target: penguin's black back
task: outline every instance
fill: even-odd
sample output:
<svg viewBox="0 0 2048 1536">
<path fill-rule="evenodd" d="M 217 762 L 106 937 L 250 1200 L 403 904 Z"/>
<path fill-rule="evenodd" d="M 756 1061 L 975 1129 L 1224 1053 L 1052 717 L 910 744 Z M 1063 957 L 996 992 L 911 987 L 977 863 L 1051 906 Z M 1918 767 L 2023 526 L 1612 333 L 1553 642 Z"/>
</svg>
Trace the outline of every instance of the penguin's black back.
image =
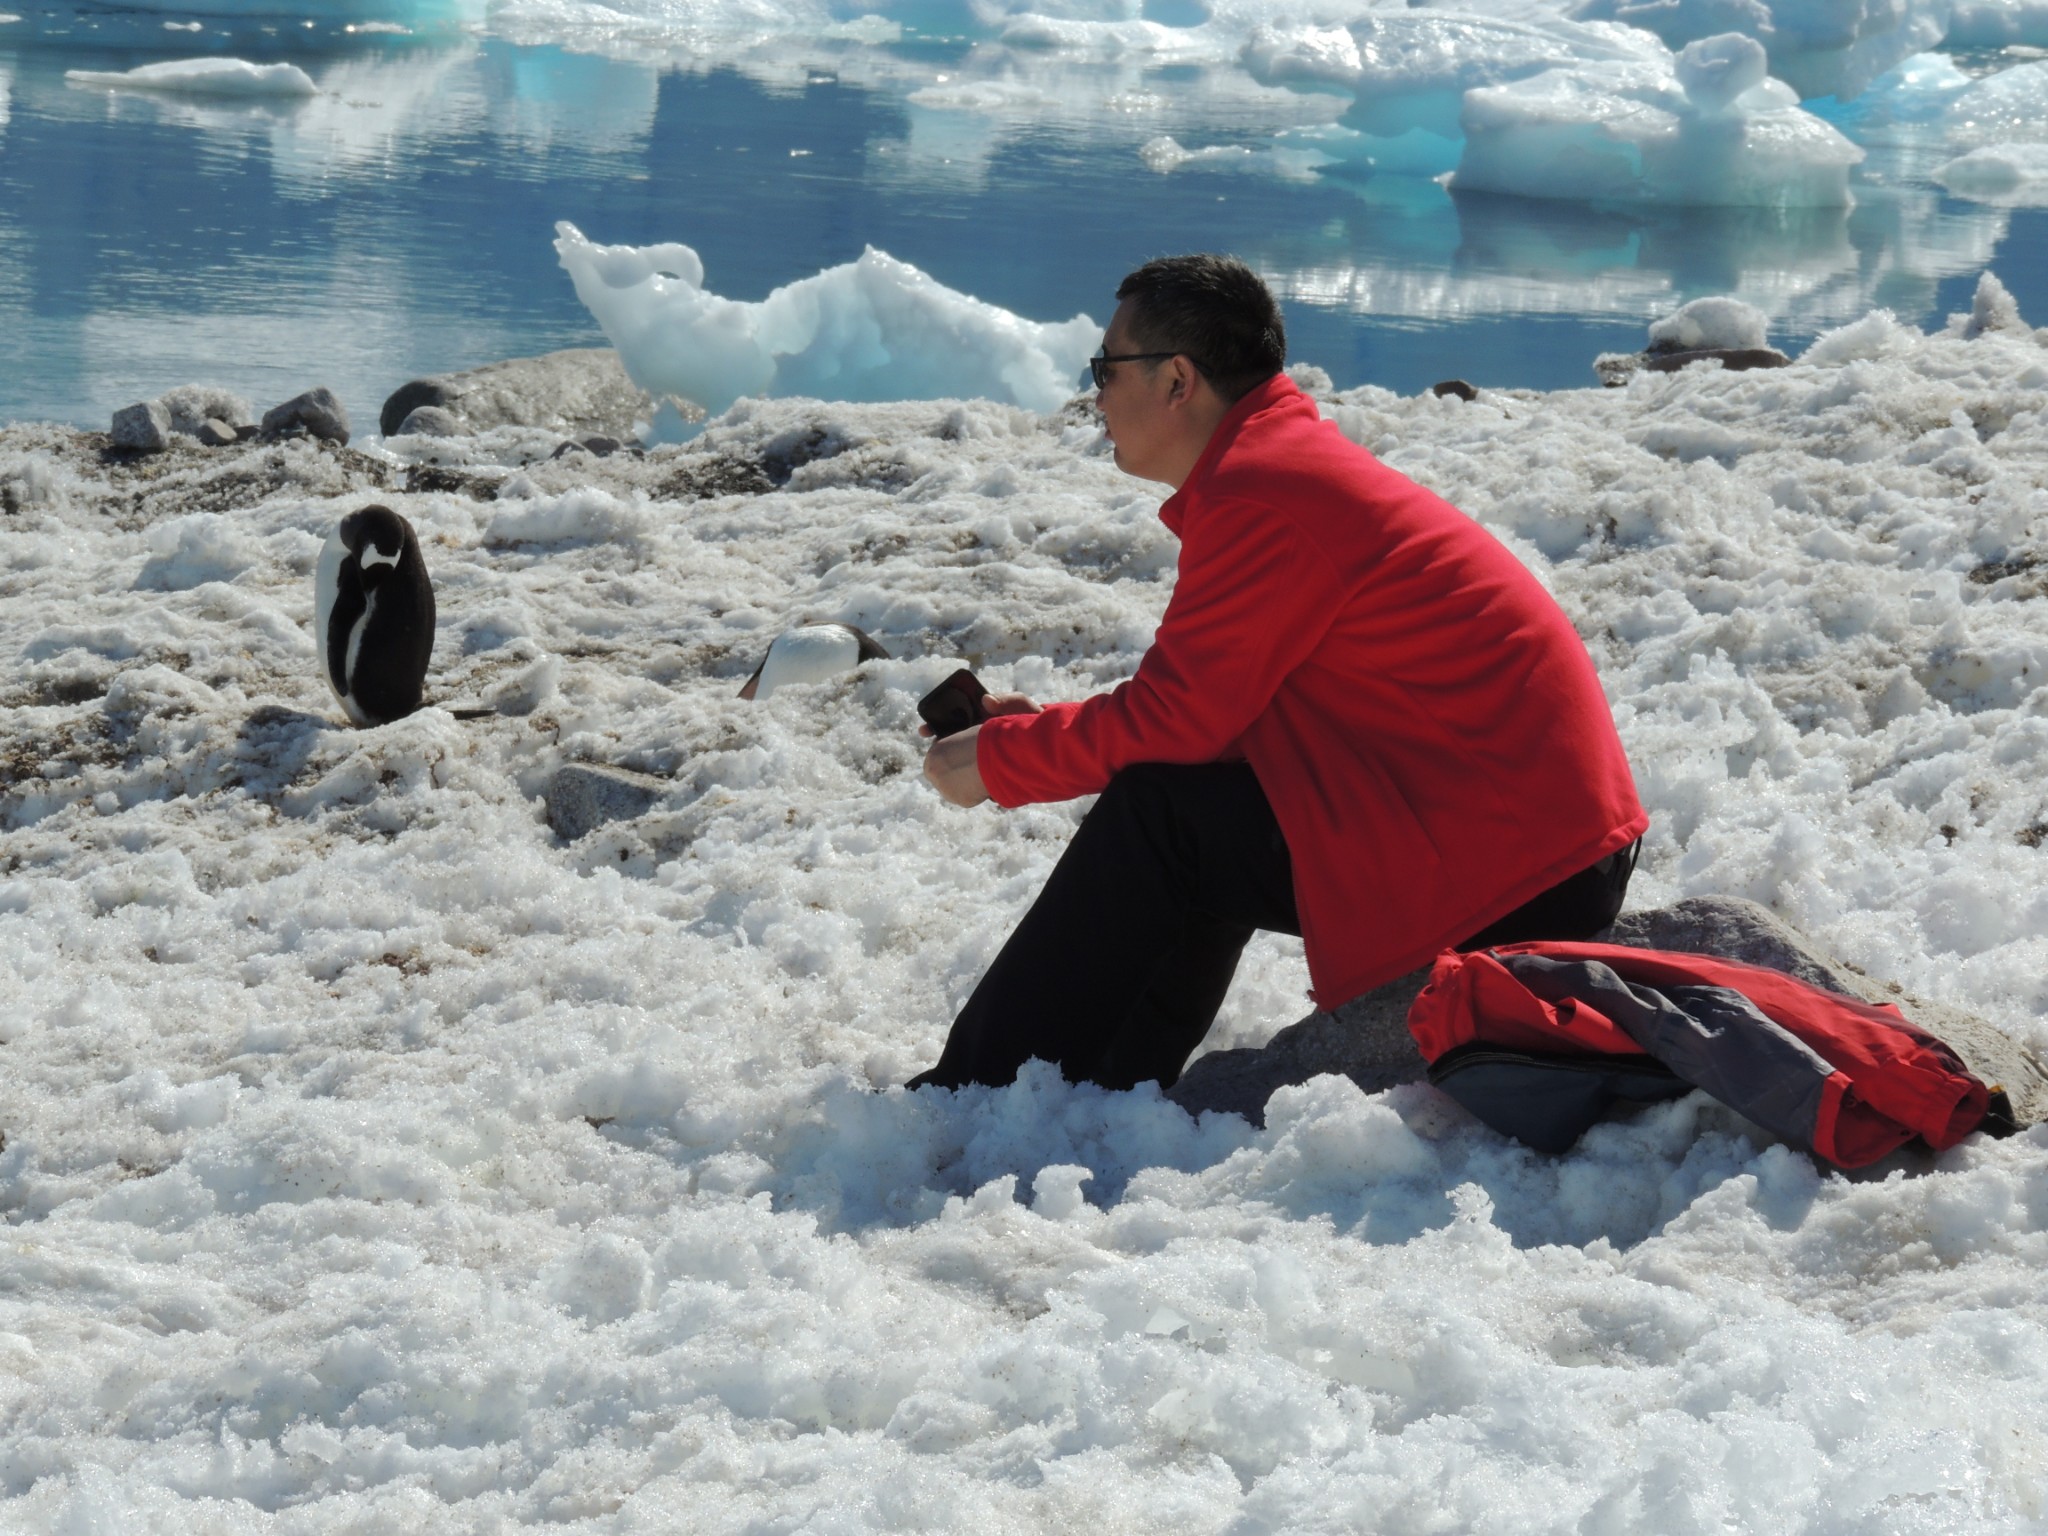
<svg viewBox="0 0 2048 1536">
<path fill-rule="evenodd" d="M 420 706 L 435 632 L 436 612 L 433 590 L 414 531 L 405 518 L 388 508 L 374 504 L 347 515 L 337 533 L 349 552 L 339 566 L 333 602 L 323 638 L 324 664 L 337 694 L 368 723 L 382 723 L 408 715 Z"/>
</svg>

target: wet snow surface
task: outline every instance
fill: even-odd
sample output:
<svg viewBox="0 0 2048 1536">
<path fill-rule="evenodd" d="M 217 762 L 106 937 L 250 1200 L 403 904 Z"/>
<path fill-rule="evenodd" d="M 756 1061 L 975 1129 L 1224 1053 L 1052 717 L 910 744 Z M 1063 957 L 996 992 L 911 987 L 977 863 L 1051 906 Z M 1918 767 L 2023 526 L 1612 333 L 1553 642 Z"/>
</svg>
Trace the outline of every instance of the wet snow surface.
<svg viewBox="0 0 2048 1536">
<path fill-rule="evenodd" d="M 304 443 L 106 463 L 95 438 L 48 426 L 0 431 L 0 818 L 0 1361 L 0 1481 L 10 1528 L 79 1530 L 735 1530 L 2022 1531 L 2048 1514 L 2048 1131 L 1835 1177 L 1698 1097 L 1599 1128 L 1566 1158 L 1519 1150 L 1420 1085 L 1369 1098 L 1336 1078 L 1281 1092 L 1265 1130 L 1031 1072 L 1008 1090 L 902 1092 L 1038 885 L 1082 808 L 952 810 L 918 779 L 913 701 L 965 656 L 991 685 L 1072 698 L 1129 676 L 1165 603 L 1175 552 L 1148 488 L 1117 475 L 1082 409 L 1044 416 L 982 402 L 852 406 L 743 401 L 688 445 L 596 460 L 531 432 L 340 451 Z M 1598 658 L 1654 820 L 1636 900 L 1720 891 L 1761 898 L 1855 964 L 2048 1044 L 2048 347 L 1988 294 L 1970 338 L 1858 321 L 1779 372 L 1642 374 L 1625 391 L 1408 399 L 1363 389 L 1326 402 L 1346 432 L 1468 508 L 1552 585 Z M 339 514 L 378 499 L 416 523 L 440 594 L 431 708 L 384 729 L 348 730 L 317 674 L 308 629 L 315 554 Z M 810 619 L 859 623 L 900 658 L 748 705 L 733 696 L 775 632 Z M 674 787 L 650 816 L 562 846 L 536 798 L 553 767 L 578 759 L 656 772 Z M 1255 943 L 1211 1044 L 1254 1044 L 1304 1011 L 1298 946 Z"/>
</svg>

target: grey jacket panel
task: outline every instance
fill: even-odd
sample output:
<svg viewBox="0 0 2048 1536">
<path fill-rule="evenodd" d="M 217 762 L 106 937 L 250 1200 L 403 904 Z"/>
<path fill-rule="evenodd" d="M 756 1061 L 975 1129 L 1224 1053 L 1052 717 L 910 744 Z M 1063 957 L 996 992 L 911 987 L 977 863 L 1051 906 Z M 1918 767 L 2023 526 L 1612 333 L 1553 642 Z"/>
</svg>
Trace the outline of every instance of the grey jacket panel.
<svg viewBox="0 0 2048 1536">
<path fill-rule="evenodd" d="M 1757 1124 L 1806 1148 L 1815 1144 L 1826 1081 L 1836 1070 L 1802 1041 L 1781 1028 L 1738 991 L 1713 986 L 1672 987 L 1667 993 L 1628 983 L 1606 964 L 1522 955 L 1494 955 L 1532 994 L 1553 1005 L 1568 999 L 1584 1001 L 1622 1029 L 1648 1054 Z"/>
</svg>

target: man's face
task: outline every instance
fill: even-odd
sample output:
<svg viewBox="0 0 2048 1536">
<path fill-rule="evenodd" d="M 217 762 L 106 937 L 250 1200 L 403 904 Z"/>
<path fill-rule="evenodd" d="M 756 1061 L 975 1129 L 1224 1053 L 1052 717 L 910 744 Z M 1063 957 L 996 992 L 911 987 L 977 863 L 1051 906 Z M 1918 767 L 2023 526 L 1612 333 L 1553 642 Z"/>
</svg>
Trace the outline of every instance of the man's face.
<svg viewBox="0 0 2048 1536">
<path fill-rule="evenodd" d="M 1127 362 L 1111 365 L 1109 381 L 1099 389 L 1095 404 L 1114 447 L 1115 462 L 1124 472 L 1143 478 L 1157 478 L 1163 451 L 1168 445 L 1170 425 L 1165 408 L 1165 395 L 1170 376 L 1158 363 Z M 1150 350 L 1131 336 L 1131 300 L 1120 303 L 1104 335 L 1103 354 L 1113 356 Z"/>
</svg>

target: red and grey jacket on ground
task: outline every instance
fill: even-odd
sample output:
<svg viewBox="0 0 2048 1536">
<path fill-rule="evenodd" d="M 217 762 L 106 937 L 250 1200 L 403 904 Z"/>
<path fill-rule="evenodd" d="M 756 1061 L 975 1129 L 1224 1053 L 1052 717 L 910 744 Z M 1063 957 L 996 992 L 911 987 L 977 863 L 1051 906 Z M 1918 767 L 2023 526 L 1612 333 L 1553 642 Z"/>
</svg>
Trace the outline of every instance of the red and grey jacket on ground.
<svg viewBox="0 0 2048 1536">
<path fill-rule="evenodd" d="M 1978 1129 L 2011 1129 L 2005 1096 L 1976 1078 L 1948 1045 L 1908 1022 L 1898 1010 L 1810 986 L 1778 971 L 1701 955 L 1588 943 L 1533 942 L 1472 953 L 1444 952 L 1408 1015 L 1409 1028 L 1430 1065 L 1430 1079 L 1484 1122 L 1542 1151 L 1563 1151 L 1617 1100 L 1657 1100 L 1700 1088 L 1766 1129 L 1843 1168 L 1869 1165 L 1918 1137 L 1940 1151 Z"/>
<path fill-rule="evenodd" d="M 1276 376 L 1237 401 L 1160 517 L 1182 540 L 1176 585 L 1153 642 L 1130 681 L 1088 700 L 986 721 L 978 735 L 977 766 L 992 798 L 1007 807 L 1098 793 L 1129 764 L 1249 760 L 1280 824 L 1292 859 L 1296 899 L 1316 1001 L 1329 1008 L 1421 965 L 1641 835 L 1647 825 L 1598 675 L 1572 623 L 1532 574 L 1487 529 L 1345 438 L 1285 376 Z"/>
</svg>

